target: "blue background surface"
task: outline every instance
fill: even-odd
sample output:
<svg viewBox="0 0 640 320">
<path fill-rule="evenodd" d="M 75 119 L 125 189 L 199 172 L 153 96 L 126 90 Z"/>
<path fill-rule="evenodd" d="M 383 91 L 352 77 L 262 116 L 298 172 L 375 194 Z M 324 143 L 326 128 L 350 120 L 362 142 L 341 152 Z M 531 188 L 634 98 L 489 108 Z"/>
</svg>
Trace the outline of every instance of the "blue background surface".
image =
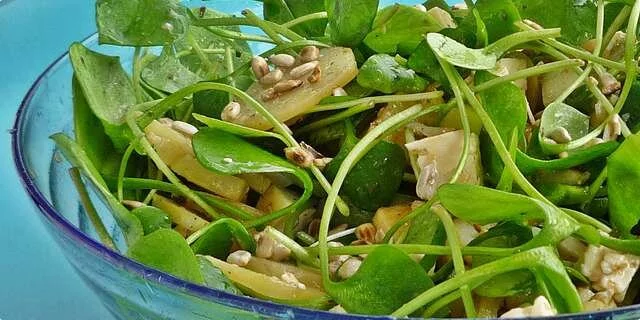
<svg viewBox="0 0 640 320">
<path fill-rule="evenodd" d="M 68 44 L 75 40 L 80 40 L 94 32 L 93 14 L 93 0 L 0 0 L 0 113 L 0 128 L 3 135 L 0 139 L 0 315 L 1 320 L 47 319 L 113 319 L 96 297 L 74 272 L 53 240 L 45 230 L 34 207 L 21 187 L 11 157 L 9 130 L 12 126 L 15 112 L 23 96 L 39 74 L 56 58 L 66 51 Z"/>
</svg>

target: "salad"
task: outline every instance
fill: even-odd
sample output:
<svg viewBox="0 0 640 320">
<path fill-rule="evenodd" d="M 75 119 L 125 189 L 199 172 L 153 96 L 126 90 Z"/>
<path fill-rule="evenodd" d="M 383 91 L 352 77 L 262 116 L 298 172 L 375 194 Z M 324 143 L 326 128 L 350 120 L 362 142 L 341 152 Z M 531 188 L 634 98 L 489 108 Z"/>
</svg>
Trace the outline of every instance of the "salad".
<svg viewBox="0 0 640 320">
<path fill-rule="evenodd" d="M 248 9 L 231 16 L 206 7 L 187 8 L 175 0 L 97 0 L 96 15 L 100 43 L 133 48 L 132 65 L 124 67 L 117 57 L 107 56 L 74 42 L 71 46 L 74 134 L 56 133 L 51 137 L 71 166 L 70 173 L 95 232 L 103 244 L 153 268 L 200 285 L 295 306 L 355 314 L 430 317 L 526 317 L 597 311 L 635 304 L 640 301 L 640 204 L 637 193 L 640 188 L 640 86 L 637 37 L 640 1 L 594 1 L 482 0 L 451 6 L 440 0 L 412 5 L 379 6 L 378 0 L 263 0 L 263 17 Z M 106 204 L 119 230 L 111 235 L 91 202 L 97 194 Z M 261 43 L 266 51 L 252 53 L 250 43 Z"/>
</svg>

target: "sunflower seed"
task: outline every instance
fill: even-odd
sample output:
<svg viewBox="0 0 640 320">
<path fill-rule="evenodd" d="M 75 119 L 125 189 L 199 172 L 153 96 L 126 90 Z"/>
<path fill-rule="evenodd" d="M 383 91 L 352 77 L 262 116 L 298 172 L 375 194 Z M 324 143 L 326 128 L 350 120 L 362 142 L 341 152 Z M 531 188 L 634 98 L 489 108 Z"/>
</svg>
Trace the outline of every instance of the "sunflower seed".
<svg viewBox="0 0 640 320">
<path fill-rule="evenodd" d="M 294 68 L 290 71 L 290 77 L 294 79 L 298 79 L 304 77 L 308 75 L 314 71 L 317 66 L 318 68 L 319 62 L 317 61 L 312 61 L 300 65 Z"/>
<path fill-rule="evenodd" d="M 173 129 L 184 134 L 188 136 L 192 136 L 196 134 L 199 130 L 194 126 L 188 123 L 181 121 L 174 121 L 172 124 L 172 129 Z"/>
<path fill-rule="evenodd" d="M 569 142 L 573 140 L 570 134 L 566 128 L 562 127 L 557 127 L 548 134 L 547 136 L 552 139 L 557 143 L 560 144 L 564 144 Z"/>
<path fill-rule="evenodd" d="M 347 96 L 348 94 L 342 87 L 338 87 L 338 88 L 333 89 L 332 94 L 332 96 Z"/>
<path fill-rule="evenodd" d="M 268 101 L 272 100 L 277 97 L 277 95 L 273 87 L 268 89 L 266 89 L 261 95 L 261 99 L 264 101 Z"/>
<path fill-rule="evenodd" d="M 291 79 L 291 80 L 282 81 L 278 83 L 273 87 L 274 93 L 278 94 L 280 93 L 284 93 L 292 90 L 302 85 L 304 81 L 300 80 L 295 80 Z"/>
<path fill-rule="evenodd" d="M 413 6 L 415 7 L 414 8 L 418 9 L 419 11 L 427 13 L 425 12 L 427 12 L 427 8 L 423 5 L 421 4 L 417 4 Z"/>
<path fill-rule="evenodd" d="M 266 60 L 263 58 L 259 56 L 254 56 L 251 63 L 253 73 L 257 79 L 260 79 L 269 73 L 269 68 Z"/>
<path fill-rule="evenodd" d="M 292 56 L 288 54 L 276 54 L 278 55 L 273 55 L 269 57 L 269 61 L 273 64 L 277 66 L 285 68 L 289 68 L 293 66 L 295 63 L 295 58 Z"/>
<path fill-rule="evenodd" d="M 241 106 L 238 102 L 232 101 L 224 108 L 221 114 L 221 119 L 224 121 L 232 121 L 236 119 L 239 115 L 241 110 Z"/>
<path fill-rule="evenodd" d="M 272 71 L 268 73 L 261 78 L 259 80 L 261 84 L 269 85 L 274 84 L 278 82 L 282 79 L 284 75 L 281 69 L 277 68 Z"/>
<path fill-rule="evenodd" d="M 306 46 L 301 50 L 300 55 L 300 61 L 303 63 L 314 61 L 318 59 L 320 51 L 319 50 L 316 46 Z"/>
<path fill-rule="evenodd" d="M 311 83 L 315 83 L 319 81 L 321 78 L 321 70 L 319 66 L 318 66 L 314 69 L 313 73 L 309 76 L 307 80 Z"/>
</svg>

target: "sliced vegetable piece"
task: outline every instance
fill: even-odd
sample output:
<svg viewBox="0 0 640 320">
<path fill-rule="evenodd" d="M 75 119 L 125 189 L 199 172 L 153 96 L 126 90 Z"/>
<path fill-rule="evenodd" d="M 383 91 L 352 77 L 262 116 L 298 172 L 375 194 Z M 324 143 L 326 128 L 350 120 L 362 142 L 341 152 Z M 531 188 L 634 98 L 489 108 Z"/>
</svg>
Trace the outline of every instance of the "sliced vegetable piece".
<svg viewBox="0 0 640 320">
<path fill-rule="evenodd" d="M 156 231 L 143 237 L 129 248 L 127 255 L 139 262 L 156 269 L 165 272 L 182 279 L 199 284 L 204 284 L 204 278 L 194 254 L 183 237 L 178 233 L 171 229 L 159 229 Z"/>
<path fill-rule="evenodd" d="M 169 199 L 159 195 L 155 194 L 152 201 L 153 206 L 158 208 L 167 213 L 174 224 L 181 227 L 190 234 L 206 227 L 208 222 L 189 210 Z"/>
<path fill-rule="evenodd" d="M 189 138 L 167 126 L 157 121 L 152 121 L 145 129 L 145 133 L 148 139 L 160 157 L 174 172 L 195 184 L 205 189 L 229 199 L 238 202 L 242 202 L 245 198 L 249 188 L 246 182 L 240 178 L 227 174 L 221 174 L 203 167 L 197 160 L 193 150 L 192 144 Z"/>
<path fill-rule="evenodd" d="M 196 257 L 201 271 L 203 275 L 204 281 L 204 285 L 210 288 L 217 289 L 238 295 L 242 295 L 242 293 L 224 274 L 221 270 L 212 264 L 203 256 L 197 255 Z"/>
<path fill-rule="evenodd" d="M 315 106 L 324 98 L 332 95 L 333 90 L 338 87 L 343 87 L 357 76 L 358 70 L 353 52 L 349 48 L 335 47 L 321 50 L 319 61 L 320 78 L 316 83 L 311 83 L 305 79 L 302 85 L 273 99 L 266 101 L 262 99 L 263 94 L 268 88 L 257 82 L 246 90 L 249 95 L 259 102 L 279 120 L 284 122 L 305 113 Z M 266 130 L 271 128 L 271 124 L 251 107 L 241 104 L 240 113 L 234 118 L 229 121 L 256 129 Z M 281 81 L 291 80 L 288 72 Z"/>
<path fill-rule="evenodd" d="M 433 197 L 440 186 L 449 182 L 455 172 L 458 161 L 463 151 L 464 133 L 461 129 L 457 131 L 448 132 L 409 143 L 405 145 L 408 151 L 412 154 L 418 155 L 418 165 L 422 168 L 416 188 L 418 196 L 427 200 Z M 472 133 L 470 137 L 470 145 L 468 153 L 468 157 L 462 172 L 458 179 L 458 183 L 481 185 L 483 178 L 478 136 Z"/>
<path fill-rule="evenodd" d="M 258 257 L 251 257 L 251 258 L 245 268 L 269 276 L 279 277 L 286 273 L 291 273 L 301 282 L 308 286 L 319 289 L 322 289 L 322 280 L 319 272 L 308 268 L 304 268 L 304 266 L 298 267 L 294 265 L 282 262 L 278 262 Z"/>
<path fill-rule="evenodd" d="M 320 309 L 324 309 L 328 307 L 331 299 L 324 291 L 312 287 L 308 287 L 304 289 L 288 284 L 277 278 L 256 272 L 231 264 L 225 262 L 209 256 L 204 256 L 208 261 L 219 269 L 237 286 L 244 292 L 249 295 L 272 301 L 292 305 Z"/>
</svg>

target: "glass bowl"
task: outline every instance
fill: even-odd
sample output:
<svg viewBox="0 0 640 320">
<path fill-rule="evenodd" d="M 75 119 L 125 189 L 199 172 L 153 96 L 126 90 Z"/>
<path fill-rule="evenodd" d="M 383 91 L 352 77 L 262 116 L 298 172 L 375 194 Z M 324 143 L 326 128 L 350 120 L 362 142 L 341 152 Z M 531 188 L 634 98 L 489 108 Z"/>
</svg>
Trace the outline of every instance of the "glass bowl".
<svg viewBox="0 0 640 320">
<path fill-rule="evenodd" d="M 72 69 L 67 53 L 52 63 L 38 78 L 26 95 L 18 111 L 12 134 L 13 158 L 23 185 L 39 212 L 41 219 L 72 265 L 81 277 L 100 298 L 109 311 L 118 319 L 323 319 L 392 319 L 388 317 L 380 317 L 337 314 L 288 306 L 248 297 L 239 296 L 193 284 L 147 267 L 111 250 L 99 243 L 79 204 L 79 199 L 67 172 L 69 165 L 56 151 L 54 143 L 48 138 L 51 134 L 62 131 L 70 134 L 72 130 L 72 108 L 71 85 Z M 558 319 L 640 319 L 640 305 L 589 314 L 565 315 Z M 111 55 L 120 56 L 125 66 L 130 63 L 132 50 L 109 46 L 98 46 L 95 34 L 82 42 L 89 47 Z M 261 11 L 258 2 L 245 0 L 241 1 L 216 1 L 216 9 L 228 12 L 237 12 L 247 7 Z M 122 241 L 115 224 L 100 202 L 96 201 L 97 206 L 115 239 Z"/>
</svg>

